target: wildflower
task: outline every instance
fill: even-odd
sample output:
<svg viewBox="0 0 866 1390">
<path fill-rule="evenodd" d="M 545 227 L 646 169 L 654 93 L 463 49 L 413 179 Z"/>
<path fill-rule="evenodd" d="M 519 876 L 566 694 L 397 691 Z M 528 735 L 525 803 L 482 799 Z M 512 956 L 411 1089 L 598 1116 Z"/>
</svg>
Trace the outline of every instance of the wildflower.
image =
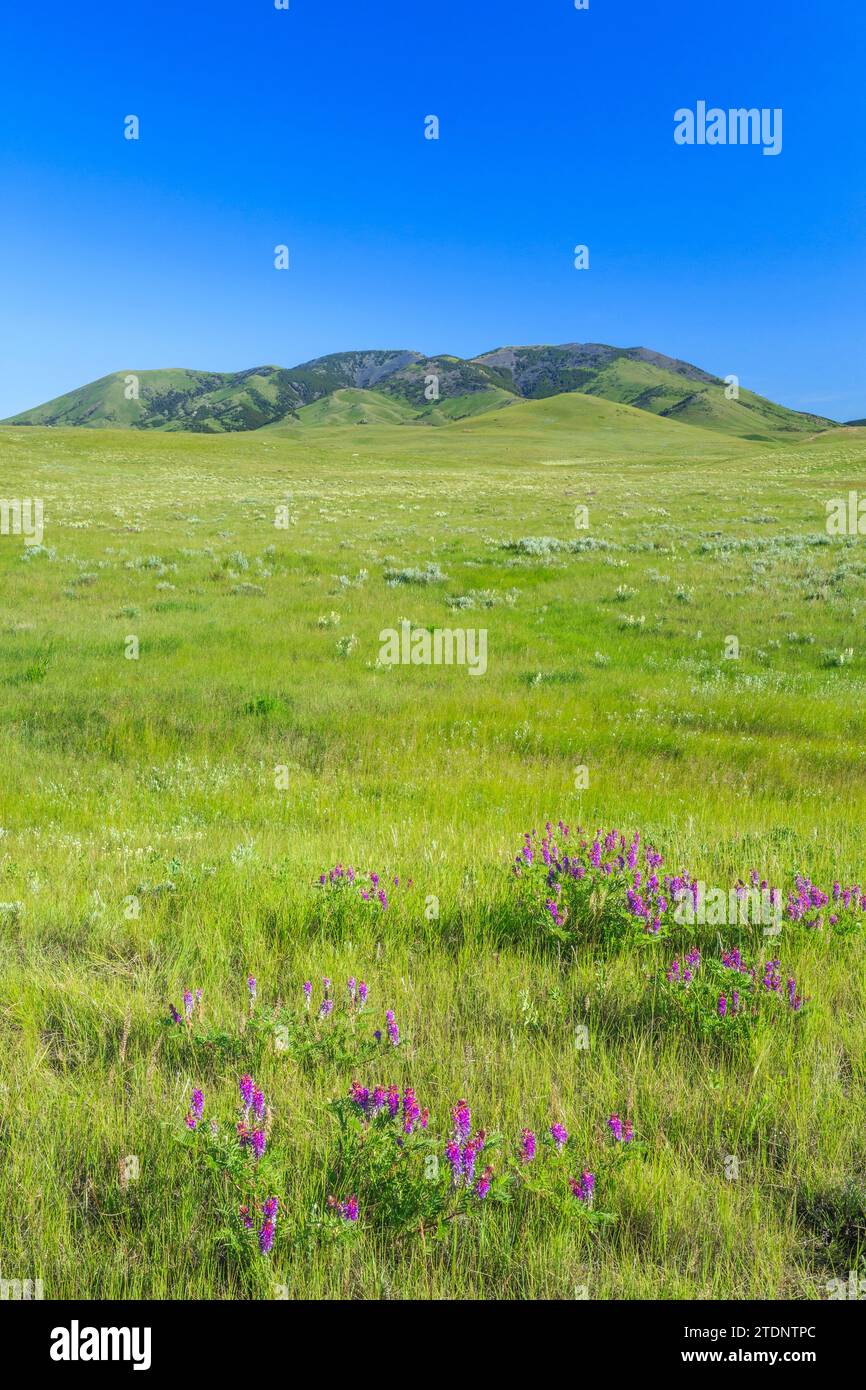
<svg viewBox="0 0 866 1390">
<path fill-rule="evenodd" d="M 452 1177 L 455 1184 L 459 1183 L 462 1174 L 463 1164 L 461 1147 L 458 1141 L 454 1137 L 446 1143 L 445 1150 L 446 1159 L 451 1167 L 452 1171 Z"/>
<path fill-rule="evenodd" d="M 769 991 L 779 992 L 781 989 L 781 976 L 779 972 L 780 963 L 777 959 L 766 963 L 764 967 L 764 978 L 762 982 L 764 988 Z"/>
<path fill-rule="evenodd" d="M 240 1078 L 239 1087 L 242 1103 L 245 1110 L 249 1109 L 252 1103 L 254 1088 L 254 1083 L 252 1078 L 249 1074 L 245 1074 Z"/>
<path fill-rule="evenodd" d="M 172 1020 L 175 1024 L 181 1024 L 183 1021 L 179 1013 L 173 1004 L 170 1004 L 170 1012 Z"/>
<path fill-rule="evenodd" d="M 273 1246 L 275 1231 L 275 1222 L 271 1220 L 265 1220 L 261 1227 L 259 1235 L 259 1249 L 262 1254 L 269 1254 Z"/>
<path fill-rule="evenodd" d="M 250 1142 L 255 1160 L 259 1161 L 265 1152 L 266 1144 L 266 1138 L 263 1130 L 256 1130 L 251 1134 Z"/>
<path fill-rule="evenodd" d="M 471 1184 L 474 1174 L 476 1158 L 483 1148 L 486 1138 L 484 1131 L 479 1131 L 477 1135 L 468 1141 L 464 1147 L 462 1157 L 462 1168 L 467 1185 Z"/>
<path fill-rule="evenodd" d="M 356 999 L 357 989 L 356 981 L 354 977 L 350 977 L 347 984 L 347 991 L 349 996 L 350 1004 L 354 1005 Z"/>
<path fill-rule="evenodd" d="M 594 1192 L 595 1176 L 590 1172 L 584 1171 L 580 1179 L 569 1178 L 569 1185 L 574 1196 L 581 1202 L 587 1205 L 591 1204 Z"/>
<path fill-rule="evenodd" d="M 368 992 L 368 987 L 362 979 L 358 985 L 358 995 L 359 1007 L 363 1008 L 366 1003 Z"/>
<path fill-rule="evenodd" d="M 415 1120 L 420 1116 L 420 1109 L 413 1088 L 407 1087 L 403 1095 L 402 1106 L 403 1110 L 404 1130 L 407 1134 L 411 1134 Z"/>
<path fill-rule="evenodd" d="M 188 990 L 183 993 L 184 1014 L 187 1021 L 191 1021 L 194 1005 L 194 1000 L 192 992 Z"/>
<path fill-rule="evenodd" d="M 492 1165 L 487 1165 L 475 1186 L 475 1194 L 479 1200 L 484 1200 L 489 1193 L 493 1171 Z"/>
<path fill-rule="evenodd" d="M 257 982 L 256 978 L 250 975 L 248 977 L 247 982 L 251 1004 L 255 1001 L 257 993 Z"/>
<path fill-rule="evenodd" d="M 521 1133 L 519 1152 L 519 1156 L 520 1162 L 525 1164 L 533 1161 L 536 1153 L 536 1136 L 530 1129 L 523 1129 Z"/>
<path fill-rule="evenodd" d="M 622 1142 L 623 1138 L 623 1126 L 618 1113 L 613 1113 L 608 1120 L 608 1126 L 615 1141 Z"/>
<path fill-rule="evenodd" d="M 718 1014 L 720 1018 L 725 1018 L 727 1013 L 727 1001 L 725 996 L 721 995 L 718 999 L 717 1008 Z"/>
<path fill-rule="evenodd" d="M 454 1126 L 454 1134 L 459 1144 L 468 1139 L 471 1129 L 471 1111 L 465 1099 L 460 1099 L 452 1111 L 452 1119 Z"/>
<path fill-rule="evenodd" d="M 399 1045 L 399 1029 L 395 1019 L 394 1011 L 389 1009 L 385 1015 L 387 1030 L 390 1042 L 394 1046 Z"/>
<path fill-rule="evenodd" d="M 339 1216 L 347 1223 L 353 1223 L 357 1221 L 359 1213 L 358 1198 L 353 1194 L 344 1202 L 333 1196 L 328 1197 L 327 1202 L 329 1209 Z"/>
<path fill-rule="evenodd" d="M 557 1152 L 560 1153 L 568 1141 L 568 1133 L 564 1126 L 557 1122 L 550 1126 L 549 1132 L 554 1142 Z"/>
<path fill-rule="evenodd" d="M 262 1091 L 258 1089 L 254 1089 L 252 1097 L 252 1110 L 257 1119 L 263 1119 L 265 1111 L 265 1099 Z"/>
<path fill-rule="evenodd" d="M 384 1087 L 378 1086 L 373 1090 L 370 1102 L 373 1109 L 378 1112 L 385 1106 L 387 1098 L 387 1093 Z"/>
<path fill-rule="evenodd" d="M 330 1016 L 334 1008 L 334 1001 L 326 997 L 322 1002 L 319 1009 L 319 1017 L 326 1018 Z"/>
<path fill-rule="evenodd" d="M 309 1010 L 311 1002 L 312 992 L 312 984 L 310 981 L 306 981 L 303 986 L 303 990 L 305 998 L 305 1007 Z"/>
<path fill-rule="evenodd" d="M 400 1102 L 400 1094 L 399 1089 L 395 1086 L 391 1086 L 388 1091 L 387 1101 L 390 1116 L 393 1120 L 398 1113 Z"/>
<path fill-rule="evenodd" d="M 787 991 L 789 1003 L 792 1010 L 799 1011 L 803 1004 L 803 1000 L 796 992 L 796 983 L 793 977 L 787 979 Z"/>
<path fill-rule="evenodd" d="M 367 1115 L 370 1099 L 370 1094 L 368 1089 L 360 1085 L 357 1081 L 353 1081 L 350 1090 L 350 1100 Z"/>
<path fill-rule="evenodd" d="M 196 1131 L 198 1124 L 203 1117 L 204 1103 L 204 1098 L 203 1093 L 198 1087 L 192 1091 L 189 1111 L 185 1117 L 185 1124 L 192 1131 Z"/>
<path fill-rule="evenodd" d="M 239 1210 L 239 1212 L 242 1222 L 246 1229 L 252 1229 L 254 1224 L 248 1205 L 242 1205 Z"/>
</svg>

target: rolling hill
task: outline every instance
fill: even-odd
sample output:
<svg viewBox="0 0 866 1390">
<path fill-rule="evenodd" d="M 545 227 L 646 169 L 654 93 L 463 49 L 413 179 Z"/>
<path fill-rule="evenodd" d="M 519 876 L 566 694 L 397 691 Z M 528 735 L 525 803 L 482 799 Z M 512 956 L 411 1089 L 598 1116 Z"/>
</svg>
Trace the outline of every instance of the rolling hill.
<svg viewBox="0 0 866 1390">
<path fill-rule="evenodd" d="M 575 393 L 596 397 L 673 421 L 750 440 L 775 441 L 800 437 L 835 426 L 836 421 L 784 408 L 741 387 L 738 399 L 728 399 L 724 381 L 688 363 L 645 348 L 623 349 L 607 345 L 574 343 L 556 346 L 502 347 L 469 360 L 449 355 L 426 356 L 412 350 L 373 350 L 330 354 L 288 369 L 270 365 L 233 373 L 172 369 L 114 373 L 6 420 L 8 425 L 69 426 L 218 433 L 254 430 L 282 423 L 308 428 L 339 424 L 444 425 L 511 407 L 518 402 Z"/>
</svg>

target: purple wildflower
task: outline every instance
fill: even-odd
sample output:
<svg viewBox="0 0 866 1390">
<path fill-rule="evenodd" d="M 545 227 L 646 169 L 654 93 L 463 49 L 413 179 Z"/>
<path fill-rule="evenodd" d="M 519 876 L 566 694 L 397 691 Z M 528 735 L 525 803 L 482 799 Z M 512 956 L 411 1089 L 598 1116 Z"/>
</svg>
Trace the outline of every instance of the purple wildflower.
<svg viewBox="0 0 866 1390">
<path fill-rule="evenodd" d="M 460 1144 L 468 1139 L 471 1129 L 471 1112 L 466 1099 L 460 1099 L 452 1111 L 452 1117 L 455 1137 Z"/>
<path fill-rule="evenodd" d="M 453 1138 L 446 1143 L 445 1152 L 446 1159 L 451 1167 L 453 1180 L 455 1184 L 459 1183 L 462 1173 L 462 1152 L 460 1144 L 456 1139 Z"/>
<path fill-rule="evenodd" d="M 475 1194 L 478 1199 L 483 1201 L 489 1193 L 493 1171 L 492 1165 L 487 1165 L 478 1180 L 475 1186 Z"/>
<path fill-rule="evenodd" d="M 589 1205 L 593 1198 L 595 1183 L 595 1175 L 588 1171 L 584 1171 L 580 1179 L 569 1178 L 569 1185 L 574 1196 L 583 1203 Z"/>
<path fill-rule="evenodd" d="M 192 1091 L 189 1111 L 185 1117 L 185 1124 L 191 1131 L 195 1131 L 203 1115 L 204 1103 L 204 1099 L 203 1092 L 197 1088 Z"/>
<path fill-rule="evenodd" d="M 557 1152 L 561 1153 L 568 1140 L 568 1132 L 562 1124 L 556 1122 L 550 1126 L 549 1132 L 556 1148 Z"/>
<path fill-rule="evenodd" d="M 360 1085 L 360 1083 L 353 1080 L 350 1090 L 350 1100 L 366 1114 L 368 1113 L 370 1100 L 370 1094 L 368 1089 Z"/>
</svg>

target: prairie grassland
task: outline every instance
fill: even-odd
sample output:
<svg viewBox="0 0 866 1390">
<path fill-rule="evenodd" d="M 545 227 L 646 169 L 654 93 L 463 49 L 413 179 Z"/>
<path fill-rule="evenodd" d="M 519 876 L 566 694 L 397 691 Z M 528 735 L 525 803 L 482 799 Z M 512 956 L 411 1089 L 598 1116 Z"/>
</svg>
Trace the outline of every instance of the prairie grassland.
<svg viewBox="0 0 866 1390">
<path fill-rule="evenodd" d="M 865 938 L 786 924 L 770 950 L 758 927 L 694 928 L 618 950 L 591 942 L 573 921 L 569 941 L 551 939 L 520 905 L 510 867 L 525 831 L 561 817 L 586 829 L 638 830 L 664 853 L 666 867 L 727 888 L 753 870 L 786 888 L 801 871 L 825 887 L 864 876 L 866 572 L 862 540 L 826 537 L 825 502 L 863 484 L 866 430 L 838 431 L 792 446 L 739 442 L 586 398 L 557 397 L 437 429 L 394 425 L 275 429 L 224 437 L 10 428 L 0 431 L 3 496 L 45 499 L 43 547 L 0 535 L 0 701 L 4 775 L 0 819 L 0 1155 L 0 1266 L 5 1277 L 42 1278 L 51 1297 L 430 1297 L 826 1297 L 827 1280 L 863 1266 L 866 1247 Z M 512 1149 L 521 1128 L 566 1124 L 578 1166 L 603 1165 L 608 1114 L 629 1114 L 642 1150 L 607 1179 L 597 1201 L 615 1220 L 596 1228 L 524 1189 L 440 1230 L 395 1233 L 363 1211 L 350 1240 L 293 1239 L 313 1205 L 323 1209 L 340 1169 L 329 1099 L 344 1096 L 354 1079 L 413 1087 L 442 1135 L 458 1097 Z M 265 1049 L 255 1071 L 274 1108 L 269 1162 L 281 1201 L 280 1239 L 265 1259 L 226 1229 L 229 1190 L 180 1143 L 191 1087 L 204 1088 L 209 1113 L 232 1118 L 238 1071 L 231 1049 L 206 1053 L 162 1022 L 185 988 L 202 987 L 208 1026 L 241 1034 L 250 972 L 262 1000 L 300 1001 L 303 980 L 365 978 L 371 1020 L 394 1008 L 406 1042 L 368 1066 L 324 1054 L 316 1066 Z M 646 1008 L 648 980 L 681 949 L 723 943 L 762 960 L 777 952 L 811 1000 L 801 1018 L 758 1030 L 745 1053 L 712 1046 Z M 407 618 L 416 626 L 486 628 L 489 669 L 377 665 L 380 632 Z M 360 904 L 338 927 L 323 913 L 318 875 L 338 861 L 402 879 L 387 913 Z M 118 1181 L 127 1155 L 136 1158 L 135 1180 Z M 575 529 L 575 507 L 589 507 L 589 529 Z"/>
</svg>

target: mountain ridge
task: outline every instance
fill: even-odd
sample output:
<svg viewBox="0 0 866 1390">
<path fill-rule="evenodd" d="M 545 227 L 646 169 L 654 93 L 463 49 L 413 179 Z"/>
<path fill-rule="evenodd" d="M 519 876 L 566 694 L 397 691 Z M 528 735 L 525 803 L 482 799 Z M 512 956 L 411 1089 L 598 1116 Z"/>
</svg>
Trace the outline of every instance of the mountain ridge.
<svg viewBox="0 0 866 1390">
<path fill-rule="evenodd" d="M 781 406 L 683 360 L 645 347 L 621 348 L 609 344 L 572 342 L 563 344 L 504 345 L 467 359 L 445 353 L 429 356 L 412 349 L 367 349 L 327 354 L 286 369 L 273 363 L 228 373 L 176 368 L 112 373 L 3 421 L 3 425 L 135 429 L 219 433 L 254 430 L 279 423 L 361 425 L 386 421 L 408 427 L 427 424 L 446 425 L 460 419 L 502 409 L 518 400 L 535 400 L 575 392 L 595 396 L 670 419 L 748 439 L 773 440 L 838 427 L 838 421 Z M 331 406 L 312 412 L 308 408 L 330 399 Z M 360 397 L 335 399 L 338 392 L 361 393 Z M 393 409 L 383 407 L 382 396 L 394 401 Z"/>
</svg>

